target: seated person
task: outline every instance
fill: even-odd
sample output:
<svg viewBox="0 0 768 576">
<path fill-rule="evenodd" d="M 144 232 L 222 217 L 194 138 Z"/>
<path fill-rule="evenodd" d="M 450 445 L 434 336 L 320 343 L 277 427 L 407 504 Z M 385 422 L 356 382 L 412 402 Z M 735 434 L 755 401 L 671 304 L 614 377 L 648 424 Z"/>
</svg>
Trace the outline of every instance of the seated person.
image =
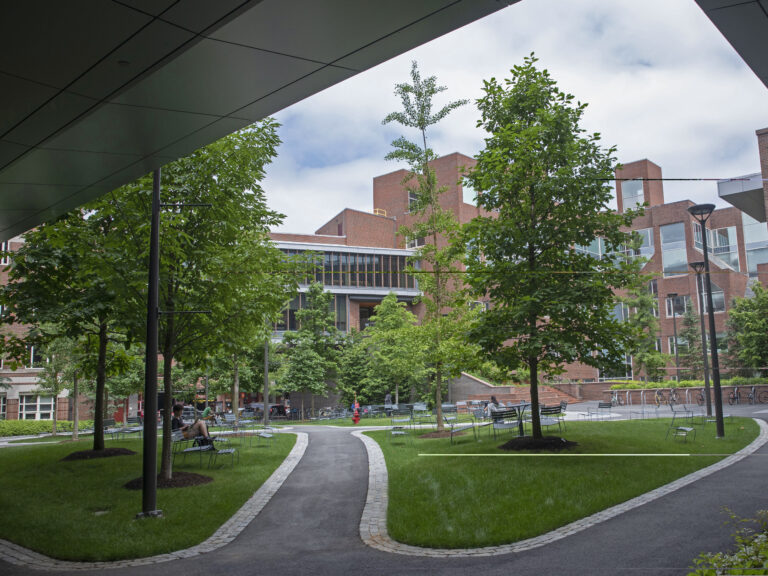
<svg viewBox="0 0 768 576">
<path fill-rule="evenodd" d="M 210 438 L 206 424 L 204 421 L 200 420 L 191 425 L 183 423 L 181 416 L 182 414 L 183 406 L 179 404 L 173 406 L 173 417 L 171 423 L 172 432 L 178 430 L 181 432 L 185 439 L 193 439 L 199 436 Z"/>
<path fill-rule="evenodd" d="M 202 420 L 210 421 L 214 421 L 215 419 L 215 415 L 212 410 L 210 406 L 207 406 L 203 411 L 200 418 Z"/>
</svg>

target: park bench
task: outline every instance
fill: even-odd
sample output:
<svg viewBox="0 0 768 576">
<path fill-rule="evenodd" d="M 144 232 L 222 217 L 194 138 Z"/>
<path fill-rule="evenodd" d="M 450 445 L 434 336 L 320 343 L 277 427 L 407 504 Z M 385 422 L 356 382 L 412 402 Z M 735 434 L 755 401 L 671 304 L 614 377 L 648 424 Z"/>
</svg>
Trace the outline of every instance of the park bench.
<svg viewBox="0 0 768 576">
<path fill-rule="evenodd" d="M 141 419 L 137 417 L 130 417 L 127 418 L 124 426 L 120 429 L 120 433 L 118 435 L 118 439 L 122 435 L 138 433 L 141 439 L 143 431 L 143 427 L 141 424 Z"/>
<path fill-rule="evenodd" d="M 696 429 L 691 426 L 680 426 L 670 425 L 667 431 L 665 439 L 669 437 L 670 433 L 671 433 L 674 441 L 675 438 L 684 438 L 687 443 L 687 438 L 690 433 L 693 433 L 693 439 L 695 442 L 696 433 Z"/>
<path fill-rule="evenodd" d="M 524 409 L 512 408 L 509 409 L 493 411 L 490 414 L 493 433 L 495 439 L 498 431 L 500 433 L 506 430 L 517 430 L 518 436 L 524 436 L 524 427 L 522 418 Z"/>
<path fill-rule="evenodd" d="M 200 458 L 200 466 L 202 467 L 203 453 L 207 454 L 209 458 L 208 466 L 211 467 L 215 464 L 218 457 L 230 456 L 232 460 L 233 467 L 236 456 L 239 461 L 239 455 L 235 448 L 226 448 L 220 449 L 215 446 L 216 441 L 222 442 L 214 437 L 209 438 L 209 442 L 205 444 L 205 437 L 197 437 L 193 439 L 186 439 L 179 430 L 172 432 L 172 453 L 174 462 L 177 455 L 182 454 L 183 458 L 182 462 L 185 462 L 187 454 L 198 454 Z"/>
<path fill-rule="evenodd" d="M 443 418 L 446 426 L 449 427 L 451 444 L 453 444 L 453 436 L 468 430 L 472 430 L 474 438 L 477 440 L 477 431 L 478 427 L 486 426 L 490 425 L 490 422 L 460 421 L 459 421 L 457 416 L 453 415 L 444 415 Z"/>
</svg>

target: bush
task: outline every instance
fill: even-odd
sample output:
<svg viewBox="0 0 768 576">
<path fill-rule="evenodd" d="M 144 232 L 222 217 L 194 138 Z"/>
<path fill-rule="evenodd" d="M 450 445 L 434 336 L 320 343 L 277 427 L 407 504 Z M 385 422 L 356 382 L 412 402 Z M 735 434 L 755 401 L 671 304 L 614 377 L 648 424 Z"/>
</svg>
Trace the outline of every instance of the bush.
<svg viewBox="0 0 768 576">
<path fill-rule="evenodd" d="M 768 385 L 768 379 L 762 378 L 738 377 L 734 377 L 729 379 L 720 381 L 722 386 L 736 386 L 743 387 L 760 386 L 764 386 Z"/>
<path fill-rule="evenodd" d="M 0 437 L 32 435 L 51 433 L 53 421 L 49 420 L 2 420 L 0 423 Z M 74 424 L 70 421 L 57 421 L 57 432 L 71 431 Z M 79 430 L 90 429 L 93 427 L 93 420 L 81 420 L 79 423 Z"/>
<path fill-rule="evenodd" d="M 735 552 L 729 554 L 723 553 L 703 553 L 695 560 L 692 575 L 699 576 L 713 576 L 723 574 L 765 574 L 768 567 L 768 511 L 763 510 L 758 512 L 756 519 L 741 519 L 730 513 L 731 519 L 734 524 L 757 524 L 757 530 L 749 527 L 740 528 L 734 534 L 734 538 L 737 548 Z"/>
</svg>

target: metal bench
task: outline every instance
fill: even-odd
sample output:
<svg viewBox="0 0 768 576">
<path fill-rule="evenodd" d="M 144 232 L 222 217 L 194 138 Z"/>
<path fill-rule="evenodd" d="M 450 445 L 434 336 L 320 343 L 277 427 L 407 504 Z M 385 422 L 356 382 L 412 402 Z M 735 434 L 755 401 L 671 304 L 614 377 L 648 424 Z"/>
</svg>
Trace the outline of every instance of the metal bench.
<svg viewBox="0 0 768 576">
<path fill-rule="evenodd" d="M 684 438 L 687 443 L 687 438 L 690 433 L 693 433 L 693 439 L 695 442 L 696 433 L 696 429 L 691 426 L 673 426 L 671 425 L 668 429 L 665 439 L 669 437 L 670 433 L 671 433 L 674 441 L 675 438 Z"/>
<path fill-rule="evenodd" d="M 490 414 L 493 433 L 495 439 L 497 434 L 506 430 L 516 430 L 519 437 L 524 435 L 524 426 L 522 418 L 524 409 L 512 408 L 506 410 L 492 411 Z"/>
</svg>

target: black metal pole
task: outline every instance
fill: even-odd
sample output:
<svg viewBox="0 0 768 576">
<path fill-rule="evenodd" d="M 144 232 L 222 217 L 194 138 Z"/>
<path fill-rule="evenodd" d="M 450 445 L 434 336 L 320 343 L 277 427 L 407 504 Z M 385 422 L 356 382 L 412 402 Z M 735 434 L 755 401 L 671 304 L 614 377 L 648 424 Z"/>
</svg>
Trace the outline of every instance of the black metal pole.
<svg viewBox="0 0 768 576">
<path fill-rule="evenodd" d="M 704 369 L 705 391 L 706 413 L 708 417 L 712 417 L 712 405 L 710 391 L 710 386 L 709 367 L 708 354 L 706 348 L 706 332 L 704 320 L 703 285 L 700 273 L 697 273 L 697 294 L 699 301 L 699 308 L 701 335 Z"/>
<path fill-rule="evenodd" d="M 706 230 L 705 224 L 712 210 L 710 210 L 706 218 L 697 219 L 701 226 L 701 230 L 705 269 L 705 286 L 707 301 L 710 338 L 710 350 L 712 358 L 712 379 L 714 391 L 716 427 L 717 428 L 716 437 L 720 438 L 724 437 L 724 428 L 721 387 L 720 385 L 719 362 L 717 347 L 717 340 L 711 284 Z"/>
<path fill-rule="evenodd" d="M 265 339 L 264 352 L 264 375 L 263 398 L 263 405 L 264 409 L 263 416 L 263 423 L 265 427 L 269 426 L 269 338 Z"/>
<path fill-rule="evenodd" d="M 147 331 L 145 355 L 145 368 L 143 454 L 142 512 L 139 517 L 162 517 L 162 511 L 158 510 L 156 501 L 157 489 L 157 362 L 158 346 L 159 248 L 160 183 L 161 169 L 156 169 L 153 174 L 153 185 L 148 286 L 147 315 Z"/>
</svg>

